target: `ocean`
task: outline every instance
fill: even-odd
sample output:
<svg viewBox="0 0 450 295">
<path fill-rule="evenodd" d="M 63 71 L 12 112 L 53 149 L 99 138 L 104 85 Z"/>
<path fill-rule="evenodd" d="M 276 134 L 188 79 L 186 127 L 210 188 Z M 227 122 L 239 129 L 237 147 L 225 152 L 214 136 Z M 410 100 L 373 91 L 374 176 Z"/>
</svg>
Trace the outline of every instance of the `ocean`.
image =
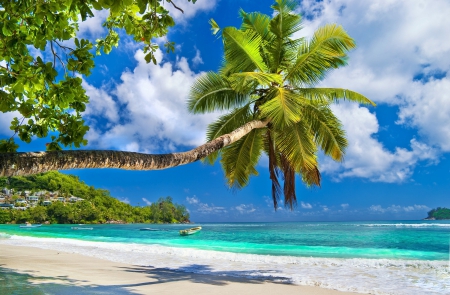
<svg viewBox="0 0 450 295">
<path fill-rule="evenodd" d="M 367 222 L 305 222 L 271 223 L 199 223 L 194 225 L 203 227 L 202 232 L 189 236 L 180 236 L 177 231 L 194 226 L 177 224 L 172 225 L 138 224 L 116 225 L 44 225 L 38 228 L 23 229 L 16 225 L 0 225 L 0 245 L 30 246 L 82 254 L 118 262 L 197 273 L 264 279 L 280 282 L 317 286 L 345 291 L 376 294 L 450 294 L 450 221 L 373 221 Z M 71 226 L 92 227 L 92 230 L 72 230 Z M 151 228 L 151 231 L 141 231 L 140 228 Z"/>
</svg>

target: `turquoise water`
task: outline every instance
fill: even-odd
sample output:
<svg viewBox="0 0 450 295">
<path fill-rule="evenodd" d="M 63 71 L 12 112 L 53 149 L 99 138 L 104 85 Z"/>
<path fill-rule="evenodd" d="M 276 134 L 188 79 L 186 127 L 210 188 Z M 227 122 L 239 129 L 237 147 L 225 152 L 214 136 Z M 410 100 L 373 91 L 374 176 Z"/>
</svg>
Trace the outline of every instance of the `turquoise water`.
<svg viewBox="0 0 450 295">
<path fill-rule="evenodd" d="M 64 238 L 88 241 L 105 242 L 113 242 L 188 248 L 229 252 L 278 256 L 341 258 L 400 259 L 427 260 L 449 260 L 450 221 L 416 221 L 374 222 L 301 222 L 279 223 L 215 223 L 195 224 L 202 226 L 203 230 L 199 233 L 191 236 L 183 237 L 178 235 L 178 230 L 187 228 L 191 225 L 168 225 L 140 224 L 118 225 L 86 225 L 94 230 L 71 230 L 72 225 L 43 225 L 38 228 L 27 229 L 21 228 L 17 225 L 0 225 L 0 233 L 19 236 L 26 236 L 46 238 Z M 139 231 L 145 226 L 156 230 L 154 231 Z"/>
</svg>

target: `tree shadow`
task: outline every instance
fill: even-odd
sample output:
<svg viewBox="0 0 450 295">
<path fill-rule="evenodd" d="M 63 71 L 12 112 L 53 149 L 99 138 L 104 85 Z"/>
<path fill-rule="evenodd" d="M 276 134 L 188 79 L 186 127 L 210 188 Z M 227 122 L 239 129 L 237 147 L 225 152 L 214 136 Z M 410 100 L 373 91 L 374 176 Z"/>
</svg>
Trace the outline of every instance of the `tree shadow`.
<svg viewBox="0 0 450 295">
<path fill-rule="evenodd" d="M 233 282 L 242 283 L 244 278 L 246 284 L 261 284 L 268 281 L 272 283 L 288 284 L 292 284 L 291 278 L 276 275 L 278 271 L 264 270 L 265 273 L 272 273 L 271 277 L 258 275 L 256 274 L 260 272 L 259 270 L 231 271 L 214 271 L 214 269 L 207 265 L 192 264 L 175 269 L 157 268 L 150 266 L 141 266 L 119 267 L 121 269 L 128 272 L 143 273 L 147 275 L 152 281 L 136 284 L 125 285 L 128 287 L 147 285 L 160 284 L 179 281 L 190 281 L 194 283 L 206 284 L 219 286 L 223 286 Z"/>
<path fill-rule="evenodd" d="M 77 285 L 86 281 L 70 279 L 66 276 L 47 277 L 29 274 L 36 271 L 32 271 L 18 272 L 12 269 L 5 268 L 0 266 L 0 295 L 7 295 L 71 295 L 75 294 L 116 295 L 122 294 L 127 295 L 132 295 L 139 294 L 129 290 L 115 286 L 81 285 Z"/>
<path fill-rule="evenodd" d="M 43 295 L 70 295 L 74 294 L 117 295 L 121 294 L 128 295 L 140 294 L 133 291 L 132 287 L 148 286 L 173 282 L 188 281 L 194 283 L 218 286 L 223 286 L 233 283 L 260 284 L 269 281 L 273 283 L 291 284 L 291 280 L 286 277 L 276 275 L 277 271 L 272 271 L 273 275 L 269 277 L 258 276 L 259 270 L 235 271 L 216 271 L 207 265 L 201 265 L 193 264 L 175 269 L 155 268 L 151 266 L 138 266 L 116 267 L 117 271 L 131 272 L 143 274 L 147 277 L 138 283 L 126 284 L 96 285 L 84 280 L 76 280 L 64 275 L 51 277 L 39 276 L 36 271 L 32 270 L 18 271 L 0 266 L 0 295 L 26 295 L 30 294 Z M 264 270 L 265 274 L 270 271 Z"/>
</svg>

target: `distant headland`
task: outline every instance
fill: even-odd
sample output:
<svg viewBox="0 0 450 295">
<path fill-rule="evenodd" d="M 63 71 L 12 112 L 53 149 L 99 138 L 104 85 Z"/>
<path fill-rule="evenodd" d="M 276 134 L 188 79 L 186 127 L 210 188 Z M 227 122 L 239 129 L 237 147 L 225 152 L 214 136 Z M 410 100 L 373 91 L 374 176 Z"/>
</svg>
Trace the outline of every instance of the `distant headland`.
<svg viewBox="0 0 450 295">
<path fill-rule="evenodd" d="M 433 209 L 428 212 L 428 217 L 427 217 L 423 220 L 450 220 L 450 209 L 438 207 L 439 208 Z"/>
</svg>

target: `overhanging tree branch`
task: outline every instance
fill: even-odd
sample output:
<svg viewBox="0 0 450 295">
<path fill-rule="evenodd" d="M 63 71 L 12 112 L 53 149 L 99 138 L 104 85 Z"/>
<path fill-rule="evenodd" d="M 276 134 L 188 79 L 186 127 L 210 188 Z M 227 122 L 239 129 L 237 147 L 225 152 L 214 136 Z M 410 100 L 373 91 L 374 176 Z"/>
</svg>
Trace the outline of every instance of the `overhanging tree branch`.
<svg viewBox="0 0 450 295">
<path fill-rule="evenodd" d="M 0 154 L 0 176 L 6 176 L 29 175 L 55 170 L 79 169 L 92 168 L 116 168 L 130 170 L 159 170 L 195 162 L 222 148 L 235 142 L 250 132 L 251 130 L 266 127 L 269 121 L 254 120 L 238 128 L 230 133 L 221 136 L 192 150 L 185 152 L 165 154 L 146 154 L 120 151 L 100 150 L 72 150 L 41 152 L 9 153 L 4 153 Z"/>
</svg>

